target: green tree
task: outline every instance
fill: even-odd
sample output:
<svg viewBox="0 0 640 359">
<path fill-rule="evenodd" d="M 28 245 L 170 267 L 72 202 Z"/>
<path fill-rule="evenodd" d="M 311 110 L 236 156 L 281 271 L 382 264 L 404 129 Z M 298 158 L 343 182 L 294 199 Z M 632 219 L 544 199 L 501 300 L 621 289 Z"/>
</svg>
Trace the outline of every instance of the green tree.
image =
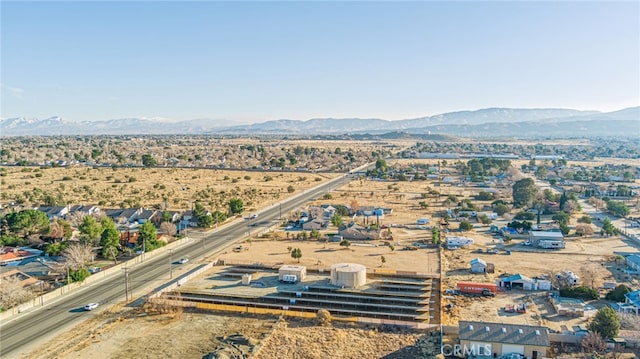
<svg viewBox="0 0 640 359">
<path fill-rule="evenodd" d="M 509 213 L 510 211 L 509 207 L 507 205 L 503 204 L 496 204 L 494 208 L 495 213 L 499 215 L 500 216 L 504 215 L 505 213 Z"/>
<path fill-rule="evenodd" d="M 482 214 L 478 216 L 478 220 L 483 224 L 486 225 L 492 223 L 492 221 L 487 214 Z"/>
<path fill-rule="evenodd" d="M 111 218 L 105 216 L 101 222 L 102 231 L 100 244 L 102 248 L 101 249 L 101 254 L 103 258 L 115 260 L 119 252 L 119 233 L 116 228 L 115 224 Z"/>
<path fill-rule="evenodd" d="M 459 225 L 460 230 L 465 231 L 469 231 L 473 229 L 473 224 L 466 220 L 462 220 Z"/>
<path fill-rule="evenodd" d="M 229 201 L 229 207 L 231 215 L 241 214 L 244 210 L 244 204 L 242 199 L 238 198 L 234 198 Z"/>
<path fill-rule="evenodd" d="M 590 216 L 588 215 L 583 215 L 582 217 L 578 219 L 578 223 L 592 224 L 592 220 Z"/>
<path fill-rule="evenodd" d="M 563 224 L 567 225 L 568 224 L 570 219 L 570 215 L 568 213 L 561 211 L 559 212 L 558 212 L 552 216 L 552 220 L 559 224 Z"/>
<path fill-rule="evenodd" d="M 150 155 L 149 154 L 145 154 L 141 156 L 142 164 L 146 167 L 152 167 L 157 165 L 157 163 L 155 159 Z"/>
<path fill-rule="evenodd" d="M 144 247 L 146 251 L 151 251 L 163 245 L 158 241 L 157 236 L 157 231 L 153 223 L 147 220 L 139 229 L 139 235 L 138 244 Z"/>
<path fill-rule="evenodd" d="M 170 212 L 165 210 L 165 211 L 162 212 L 162 217 L 161 222 L 171 222 L 172 219 L 171 216 Z"/>
<path fill-rule="evenodd" d="M 432 243 L 435 244 L 439 244 L 440 242 L 440 233 L 438 229 L 434 226 L 433 228 L 432 226 Z"/>
<path fill-rule="evenodd" d="M 381 158 L 378 158 L 376 161 L 375 166 L 376 170 L 381 173 L 386 173 L 388 169 L 387 164 L 385 160 Z"/>
<path fill-rule="evenodd" d="M 82 223 L 80 224 L 78 228 L 80 232 L 80 241 L 83 243 L 88 243 L 92 245 L 97 245 L 101 235 L 102 231 L 101 225 L 99 224 L 93 216 L 84 216 Z"/>
<path fill-rule="evenodd" d="M 343 222 L 343 217 L 336 212 L 332 217 L 331 220 L 332 225 L 336 226 L 334 227 L 339 227 Z"/>
<path fill-rule="evenodd" d="M 630 211 L 629 207 L 624 203 L 619 201 L 609 200 L 607 202 L 606 200 L 607 209 L 614 214 L 618 216 L 625 217 L 629 215 Z"/>
<path fill-rule="evenodd" d="M 49 228 L 49 220 L 45 213 L 37 210 L 28 210 L 24 210 L 17 212 L 12 212 L 6 215 L 5 220 L 11 232 L 15 234 L 21 234 L 25 236 L 28 236 L 32 234 L 43 233 Z"/>
<path fill-rule="evenodd" d="M 525 178 L 515 182 L 513 186 L 513 201 L 514 207 L 519 208 L 526 207 L 530 206 L 533 201 L 536 197 L 537 192 L 537 188 L 533 179 L 529 178 Z"/>
<path fill-rule="evenodd" d="M 291 257 L 295 259 L 297 259 L 298 263 L 300 262 L 300 258 L 302 257 L 302 252 L 300 248 L 296 248 L 291 251 Z"/>
<path fill-rule="evenodd" d="M 70 270 L 69 274 L 71 282 L 81 282 L 88 278 L 91 274 L 87 268 L 80 268 L 76 270 Z"/>
<path fill-rule="evenodd" d="M 598 310 L 592 321 L 589 325 L 589 330 L 600 333 L 603 338 L 607 339 L 615 337 L 618 333 L 620 329 L 620 319 L 616 311 L 610 307 L 606 306 Z"/>
<path fill-rule="evenodd" d="M 623 284 L 617 286 L 606 294 L 605 299 L 617 302 L 621 302 L 625 301 L 625 295 L 630 292 L 632 292 L 630 288 Z"/>
<path fill-rule="evenodd" d="M 616 235 L 618 234 L 618 230 L 613 225 L 611 221 L 608 217 L 605 217 L 603 221 L 602 230 L 603 233 L 610 236 L 612 235 Z"/>
<path fill-rule="evenodd" d="M 348 247 L 352 244 L 351 243 L 349 240 L 345 239 L 344 239 L 340 242 L 340 246 L 342 246 L 346 248 L 350 248 Z"/>
<path fill-rule="evenodd" d="M 380 258 L 381 262 L 381 266 L 382 266 L 386 263 L 386 259 L 384 255 L 383 254 Z"/>
</svg>

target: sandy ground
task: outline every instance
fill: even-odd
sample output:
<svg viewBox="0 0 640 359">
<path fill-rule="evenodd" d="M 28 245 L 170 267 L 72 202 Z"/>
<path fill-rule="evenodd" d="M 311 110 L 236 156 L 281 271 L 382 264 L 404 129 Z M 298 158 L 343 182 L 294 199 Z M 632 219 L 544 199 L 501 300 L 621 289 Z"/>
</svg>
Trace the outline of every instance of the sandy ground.
<svg viewBox="0 0 640 359">
<path fill-rule="evenodd" d="M 425 217 L 434 222 L 433 211 L 445 208 L 443 202 L 449 194 L 468 197 L 477 193 L 483 188 L 434 186 L 433 182 L 389 182 L 360 180 L 333 192 L 331 199 L 319 199 L 311 204 L 338 204 L 383 206 L 393 208 L 393 214 L 382 219 L 382 224 L 397 225 L 391 228 L 395 250 L 391 250 L 388 246 L 352 246 L 346 250 L 335 243 L 285 239 L 286 233 L 281 231 L 280 239 L 255 239 L 242 245 L 249 249 L 238 253 L 229 251 L 219 256 L 230 261 L 297 264 L 297 260 L 291 258 L 287 247 L 300 248 L 303 254 L 299 263 L 310 267 L 321 266 L 326 268 L 337 262 L 356 262 L 371 268 L 381 268 L 436 273 L 440 263 L 435 249 L 422 249 L 415 251 L 402 251 L 403 247 L 419 240 L 430 240 L 430 230 L 415 229 L 416 219 Z M 54 346 L 61 348 L 50 355 L 42 350 L 31 357 L 54 358 L 78 358 L 89 353 L 99 353 L 105 357 L 130 357 L 135 354 L 142 356 L 155 349 L 170 356 L 174 353 L 160 338 L 170 337 L 166 344 L 175 345 L 174 341 L 185 343 L 184 352 L 199 358 L 221 342 L 211 338 L 232 334 L 214 323 L 225 323 L 230 328 L 237 328 L 230 324 L 239 321 L 238 331 L 255 340 L 261 340 L 274 324 L 274 319 L 232 317 L 210 314 L 185 313 L 183 319 L 177 320 L 151 316 L 145 317 L 119 314 L 99 320 L 83 323 L 80 328 L 60 337 Z M 500 275 L 520 273 L 530 277 L 569 269 L 581 275 L 583 268 L 592 268 L 597 282 L 614 281 L 638 285 L 638 278 L 624 273 L 619 265 L 611 261 L 614 252 L 637 252 L 620 238 L 603 238 L 597 237 L 570 240 L 565 250 L 542 253 L 521 245 L 518 240 L 506 248 L 513 250 L 511 255 L 493 255 L 473 253 L 479 249 L 484 250 L 502 246 L 486 233 L 487 227 L 478 226 L 476 230 L 463 234 L 474 239 L 476 243 L 471 248 L 445 252 L 442 263 L 445 288 L 453 288 L 458 280 L 472 280 L 492 282 Z M 388 337 L 354 328 L 328 329 L 307 324 L 278 326 L 265 342 L 259 358 L 283 357 L 277 354 L 284 351 L 292 357 L 309 358 L 327 358 L 332 357 L 359 358 L 378 357 L 384 353 L 406 353 L 415 337 L 405 333 L 400 337 Z M 547 325 L 554 329 L 561 329 L 562 325 L 584 324 L 584 319 L 574 319 L 554 316 L 543 295 L 514 291 L 491 299 L 455 297 L 456 304 L 450 316 L 444 318 L 454 324 L 460 318 L 515 323 Z M 496 273 L 488 276 L 470 274 L 469 261 L 476 256 L 496 265 Z M 509 304 L 517 304 L 523 302 L 530 303 L 527 314 L 506 314 L 500 309 Z M 422 194 L 428 191 L 428 187 L 438 190 L 442 196 L 423 198 Z M 74 339 L 74 333 L 96 333 L 92 335 L 77 334 L 79 339 Z M 426 209 L 419 205 L 420 200 L 429 204 Z M 243 324 L 242 319 L 247 319 L 256 324 Z M 457 222 L 451 222 L 452 229 L 457 228 Z M 336 228 L 330 228 L 327 232 L 336 233 Z M 247 333 L 242 331 L 241 326 L 247 326 Z M 146 345 L 148 336 L 153 346 Z M 129 352 L 124 353 L 124 341 Z M 330 342 L 332 346 L 316 344 Z M 196 349 L 196 343 L 200 343 L 201 349 Z M 216 328 L 214 333 L 207 328 Z M 142 339 L 126 341 L 138 337 Z"/>
<path fill-rule="evenodd" d="M 338 243 L 332 242 L 324 243 L 315 241 L 289 240 L 254 240 L 249 244 L 243 244 L 244 250 L 240 252 L 227 251 L 219 256 L 227 263 L 253 263 L 258 262 L 266 264 L 298 264 L 297 260 L 292 258 L 287 248 L 301 248 L 302 254 L 298 265 L 304 265 L 310 268 L 329 268 L 333 263 L 352 262 L 364 265 L 369 269 L 382 268 L 406 271 L 413 271 L 423 273 L 436 273 L 438 266 L 438 258 L 437 249 L 421 249 L 413 251 L 403 250 L 400 244 L 393 251 L 381 241 L 370 244 L 360 245 L 354 242 L 349 248 L 341 247 Z M 381 260 L 382 255 L 386 261 L 383 265 Z M 372 247 L 375 243 L 379 246 Z"/>
<path fill-rule="evenodd" d="M 640 276 L 627 274 L 623 271 L 624 265 L 616 263 L 612 252 L 621 253 L 638 252 L 620 237 L 608 238 L 594 237 L 568 240 L 566 249 L 557 251 L 549 251 L 527 247 L 520 244 L 502 245 L 490 237 L 479 234 L 468 236 L 475 239 L 475 244 L 469 248 L 452 251 L 445 251 L 443 262 L 445 269 L 445 287 L 454 289 L 458 281 L 488 282 L 495 283 L 496 279 L 503 275 L 520 273 L 531 278 L 545 274 L 551 276 L 564 270 L 570 270 L 579 275 L 583 281 L 590 281 L 593 276 L 594 286 L 601 287 L 604 281 L 622 283 L 634 288 L 640 283 Z M 587 318 L 575 318 L 557 315 L 549 302 L 545 292 L 533 292 L 514 290 L 509 292 L 501 292 L 494 298 L 472 298 L 457 296 L 450 300 L 455 306 L 450 315 L 445 315 L 443 320 L 454 324 L 460 318 L 493 322 L 544 325 L 556 330 L 561 330 L 563 325 L 570 328 L 574 325 L 583 325 L 587 323 Z M 471 274 L 469 261 L 477 257 L 495 265 L 495 274 Z M 504 313 L 503 307 L 513 304 L 528 303 L 527 314 Z M 512 255 L 505 255 L 504 251 L 499 254 L 476 253 L 480 248 L 484 252 L 490 248 L 510 248 Z M 605 305 L 604 301 L 596 301 L 588 303 L 597 308 Z"/>
<path fill-rule="evenodd" d="M 226 211 L 228 200 L 235 197 L 242 198 L 248 211 L 267 206 L 296 193 L 288 190 L 291 185 L 295 192 L 315 186 L 320 182 L 338 175 L 329 174 L 277 172 L 233 171 L 210 169 L 150 168 L 110 168 L 74 167 L 41 169 L 26 167 L 6 167 L 6 176 L 2 177 L 2 202 L 13 201 L 18 197 L 29 203 L 32 195 L 36 203 L 45 192 L 54 195 L 60 192 L 65 203 L 78 204 L 93 204 L 103 208 L 141 207 L 153 208 L 157 206 L 168 209 L 189 209 L 195 200 L 200 200 L 207 209 Z M 25 192 L 29 192 L 29 197 L 25 197 Z"/>
</svg>

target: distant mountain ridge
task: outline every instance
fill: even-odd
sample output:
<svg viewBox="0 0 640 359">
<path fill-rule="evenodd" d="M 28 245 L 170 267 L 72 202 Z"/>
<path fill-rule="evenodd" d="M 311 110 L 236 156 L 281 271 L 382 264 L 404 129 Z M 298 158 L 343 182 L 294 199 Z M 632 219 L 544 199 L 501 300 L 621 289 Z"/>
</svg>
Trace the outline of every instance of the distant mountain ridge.
<svg viewBox="0 0 640 359">
<path fill-rule="evenodd" d="M 492 108 L 470 111 L 459 111 L 418 118 L 394 121 L 374 119 L 346 118 L 348 119 L 317 118 L 304 121 L 283 119 L 258 123 L 229 126 L 229 121 L 202 119 L 174 122 L 161 121 L 156 119 L 130 118 L 99 121 L 69 122 L 57 116 L 42 120 L 21 118 L 0 119 L 0 136 L 50 135 L 79 135 L 208 134 L 243 135 L 265 134 L 282 135 L 301 135 L 372 134 L 381 134 L 391 132 L 422 134 L 430 133 L 466 137 L 496 137 L 505 136 L 526 137 L 528 133 L 540 136 L 613 136 L 636 137 L 640 136 L 640 106 L 611 112 L 583 111 L 568 109 L 528 109 Z"/>
</svg>

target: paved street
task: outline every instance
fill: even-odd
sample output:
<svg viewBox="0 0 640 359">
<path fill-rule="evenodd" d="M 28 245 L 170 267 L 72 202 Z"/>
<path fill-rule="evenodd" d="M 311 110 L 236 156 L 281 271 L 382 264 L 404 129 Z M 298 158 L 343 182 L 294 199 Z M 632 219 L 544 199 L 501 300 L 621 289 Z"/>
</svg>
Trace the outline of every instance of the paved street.
<svg viewBox="0 0 640 359">
<path fill-rule="evenodd" d="M 61 331 L 95 315 L 102 309 L 110 304 L 125 300 L 124 276 L 117 275 L 77 290 L 47 305 L 19 315 L 16 319 L 0 325 L 0 358 L 13 358 L 25 354 L 26 346 L 41 345 Z M 261 225 L 265 223 L 273 223 L 283 214 L 298 208 L 308 201 L 316 199 L 325 193 L 351 180 L 351 176 L 343 176 L 301 193 L 289 199 L 258 212 L 259 216 L 254 219 L 240 220 L 212 231 L 190 233 L 190 242 L 173 250 L 170 258 L 168 253 L 153 258 L 132 266 L 129 272 L 134 290 L 138 289 L 137 295 L 146 294 L 141 288 L 156 288 L 171 281 L 169 271 L 170 259 L 176 271 L 184 267 L 194 266 L 201 259 L 246 238 L 250 231 L 260 231 L 260 226 L 252 227 L 253 221 Z M 101 302 L 101 307 L 96 311 L 86 312 L 81 308 L 89 302 Z M 187 257 L 191 260 L 185 264 L 175 264 L 179 259 Z"/>
</svg>

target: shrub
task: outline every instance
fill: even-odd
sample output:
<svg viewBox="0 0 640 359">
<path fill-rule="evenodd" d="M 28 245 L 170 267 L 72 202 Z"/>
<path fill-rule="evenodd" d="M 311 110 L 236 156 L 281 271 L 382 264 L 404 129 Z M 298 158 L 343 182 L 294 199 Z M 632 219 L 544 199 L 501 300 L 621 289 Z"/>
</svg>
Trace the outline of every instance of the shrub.
<svg viewBox="0 0 640 359">
<path fill-rule="evenodd" d="M 533 213 L 529 212 L 518 212 L 520 213 L 516 214 L 514 218 L 518 220 L 528 220 L 530 221 L 535 219 L 536 217 L 537 216 Z"/>
<path fill-rule="evenodd" d="M 617 286 L 606 294 L 605 299 L 617 302 L 623 302 L 625 299 L 625 294 L 632 292 L 630 288 L 623 284 Z"/>
<path fill-rule="evenodd" d="M 581 299 L 584 300 L 593 300 L 598 299 L 598 292 L 592 288 L 585 286 L 576 286 L 578 287 L 564 288 L 560 288 L 560 296 L 564 297 Z"/>
</svg>

